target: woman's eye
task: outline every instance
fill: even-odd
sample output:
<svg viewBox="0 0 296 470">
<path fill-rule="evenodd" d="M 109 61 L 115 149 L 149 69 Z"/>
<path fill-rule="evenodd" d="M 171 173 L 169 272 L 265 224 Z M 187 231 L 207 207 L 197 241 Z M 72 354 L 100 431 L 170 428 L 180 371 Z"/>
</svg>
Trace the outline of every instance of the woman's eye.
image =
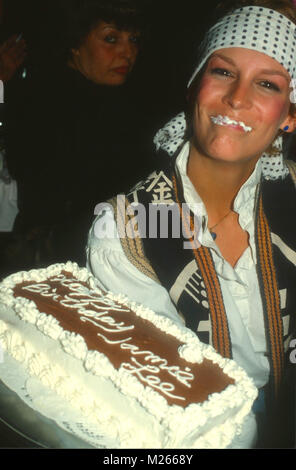
<svg viewBox="0 0 296 470">
<path fill-rule="evenodd" d="M 224 76 L 231 76 L 231 72 L 226 69 L 222 68 L 214 68 L 211 70 L 211 74 L 216 74 Z"/>
<path fill-rule="evenodd" d="M 133 44 L 139 45 L 141 40 L 140 36 L 138 35 L 133 35 L 129 37 L 130 42 L 135 43 Z"/>
<path fill-rule="evenodd" d="M 274 83 L 266 80 L 262 81 L 261 80 L 260 84 L 262 87 L 275 91 L 280 91 L 279 87 Z"/>
<path fill-rule="evenodd" d="M 104 40 L 109 43 L 116 43 L 117 39 L 116 36 L 112 35 L 109 35 L 105 36 Z"/>
</svg>

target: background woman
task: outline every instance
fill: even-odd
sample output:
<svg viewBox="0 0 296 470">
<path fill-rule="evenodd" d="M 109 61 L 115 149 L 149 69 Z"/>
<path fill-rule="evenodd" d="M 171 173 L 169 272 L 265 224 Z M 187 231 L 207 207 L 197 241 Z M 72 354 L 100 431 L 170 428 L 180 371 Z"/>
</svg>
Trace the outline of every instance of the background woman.
<svg viewBox="0 0 296 470">
<path fill-rule="evenodd" d="M 224 3 L 220 20 L 216 18 L 201 47 L 198 65 L 189 83 L 187 121 L 182 113 L 157 134 L 156 144 L 173 157 L 169 164 L 135 187 L 126 197 L 126 205 L 132 204 L 135 212 L 138 203 L 146 209 L 147 219 L 142 227 L 138 218 L 138 227 L 116 198 L 99 213 L 90 233 L 88 248 L 88 265 L 104 289 L 120 292 L 164 315 L 169 315 L 177 321 L 182 321 L 197 334 L 201 341 L 212 344 L 223 356 L 234 358 L 254 380 L 259 392 L 254 408 L 259 426 L 259 446 L 293 446 L 292 422 L 292 387 L 289 374 L 289 343 L 295 332 L 295 309 L 296 255 L 295 232 L 290 220 L 295 211 L 295 174 L 282 156 L 282 133 L 292 133 L 296 126 L 295 109 L 291 102 L 291 79 L 296 78 L 295 9 L 290 1 L 275 1 Z M 169 227 L 165 237 L 140 232 L 143 226 L 151 228 L 152 221 L 148 217 L 150 208 L 156 204 L 178 206 L 178 220 L 184 231 L 178 238 Z M 127 235 L 124 231 L 127 226 L 135 230 Z M 119 225 L 123 219 L 127 225 Z"/>
<path fill-rule="evenodd" d="M 56 35 L 54 54 L 42 57 L 42 68 L 36 68 L 20 89 L 7 99 L 7 154 L 9 170 L 18 183 L 19 209 L 14 232 L 20 243 L 13 246 L 14 254 L 7 261 L 10 271 L 72 259 L 83 265 L 87 228 L 89 226 L 96 203 L 129 186 L 135 177 L 142 174 L 136 162 L 139 154 L 143 156 L 147 150 L 143 135 L 147 130 L 144 110 L 140 112 L 133 94 L 133 88 L 126 85 L 135 65 L 145 29 L 142 13 L 131 0 L 77 0 L 73 1 L 61 0 L 53 4 L 55 19 L 49 39 Z M 142 157 L 144 162 L 149 160 Z"/>
</svg>

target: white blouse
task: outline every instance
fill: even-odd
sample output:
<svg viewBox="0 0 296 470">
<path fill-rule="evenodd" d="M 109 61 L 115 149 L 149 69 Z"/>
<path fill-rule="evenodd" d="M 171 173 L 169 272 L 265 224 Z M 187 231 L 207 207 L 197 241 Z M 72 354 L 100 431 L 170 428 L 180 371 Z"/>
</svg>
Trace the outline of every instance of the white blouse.
<svg viewBox="0 0 296 470">
<path fill-rule="evenodd" d="M 187 164 L 189 153 L 189 143 L 185 143 L 177 158 L 176 164 L 182 180 L 185 201 L 193 212 L 204 221 L 197 240 L 203 245 L 210 249 L 220 283 L 230 332 L 233 356 L 237 363 L 245 369 L 249 376 L 253 378 L 255 385 L 259 388 L 263 386 L 268 382 L 269 374 L 269 362 L 267 356 L 267 349 L 262 304 L 256 269 L 256 261 L 254 215 L 254 210 L 256 190 L 261 176 L 262 167 L 260 159 L 252 174 L 240 189 L 234 201 L 234 211 L 239 214 L 239 223 L 244 231 L 248 232 L 250 245 L 241 256 L 234 268 L 224 259 L 218 247 L 210 234 L 208 227 L 208 216 L 204 205 L 187 175 Z M 87 249 L 87 264 L 88 268 L 98 280 L 102 288 L 117 293 L 124 293 L 132 300 L 144 305 L 161 315 L 165 315 L 178 322 L 183 322 L 166 289 L 139 271 L 126 257 L 120 242 L 111 206 L 106 206 L 97 216 L 90 231 Z"/>
</svg>

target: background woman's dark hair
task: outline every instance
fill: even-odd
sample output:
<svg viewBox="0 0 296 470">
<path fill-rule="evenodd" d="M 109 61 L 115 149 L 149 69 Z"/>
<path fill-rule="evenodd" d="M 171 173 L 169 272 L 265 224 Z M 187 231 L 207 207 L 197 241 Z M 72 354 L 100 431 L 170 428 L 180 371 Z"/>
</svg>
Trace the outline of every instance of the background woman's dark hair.
<svg viewBox="0 0 296 470">
<path fill-rule="evenodd" d="M 56 55 L 59 55 L 62 60 L 67 61 L 71 56 L 71 50 L 77 48 L 83 43 L 87 36 L 97 25 L 101 21 L 112 23 L 120 30 L 134 31 L 138 31 L 145 35 L 147 26 L 145 20 L 145 13 L 136 0 L 56 0 L 56 17 L 58 21 L 57 29 L 58 33 L 55 41 L 56 45 Z"/>
</svg>

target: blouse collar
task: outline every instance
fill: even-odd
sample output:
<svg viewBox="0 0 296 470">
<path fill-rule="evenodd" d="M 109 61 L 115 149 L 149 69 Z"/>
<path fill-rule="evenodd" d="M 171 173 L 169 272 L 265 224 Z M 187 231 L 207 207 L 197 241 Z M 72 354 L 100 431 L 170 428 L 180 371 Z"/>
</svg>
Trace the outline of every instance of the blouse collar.
<svg viewBox="0 0 296 470">
<path fill-rule="evenodd" d="M 204 206 L 203 202 L 192 183 L 187 174 L 187 167 L 189 155 L 190 145 L 189 141 L 187 141 L 182 148 L 179 153 L 176 159 L 176 166 L 180 175 L 182 181 L 184 193 L 185 202 L 190 205 L 198 204 L 202 204 Z M 252 173 L 249 177 L 241 187 L 235 199 L 234 204 L 234 209 L 237 210 L 247 201 L 249 201 L 249 198 L 256 188 L 261 179 L 262 171 L 262 159 L 260 158 L 257 163 Z M 205 213 L 206 215 L 205 206 L 204 208 Z"/>
<path fill-rule="evenodd" d="M 219 252 L 219 250 L 209 233 L 208 228 L 208 215 L 204 203 L 196 190 L 187 174 L 187 166 L 189 155 L 190 143 L 186 142 L 180 151 L 176 159 L 176 168 L 180 176 L 182 183 L 185 202 L 197 218 L 199 228 L 197 236 L 199 243 L 213 248 Z M 262 175 L 262 162 L 260 157 L 252 173 L 241 187 L 236 196 L 234 202 L 234 209 L 239 215 L 239 217 L 244 229 L 250 230 L 250 224 L 253 219 L 253 213 L 255 201 L 256 191 Z"/>
</svg>

